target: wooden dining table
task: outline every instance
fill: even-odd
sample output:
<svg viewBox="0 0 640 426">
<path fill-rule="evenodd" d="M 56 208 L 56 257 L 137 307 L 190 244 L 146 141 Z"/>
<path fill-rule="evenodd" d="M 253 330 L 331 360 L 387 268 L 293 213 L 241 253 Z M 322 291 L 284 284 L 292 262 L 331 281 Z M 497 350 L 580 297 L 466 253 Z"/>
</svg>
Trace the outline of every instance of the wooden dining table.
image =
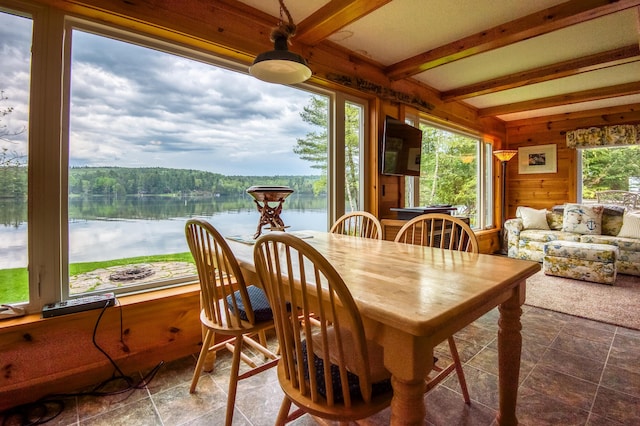
<svg viewBox="0 0 640 426">
<path fill-rule="evenodd" d="M 539 263 L 500 256 L 463 252 L 313 231 L 304 231 L 305 240 L 327 258 L 343 278 L 357 304 L 364 322 L 367 337 L 379 343 L 384 348 L 384 365 L 392 373 L 393 398 L 391 404 L 391 425 L 424 425 L 427 407 L 424 402 L 424 380 L 433 366 L 433 352 L 435 346 L 494 308 L 499 307 L 498 336 L 499 368 L 499 403 L 497 421 L 498 425 L 517 425 L 516 405 L 522 343 L 520 318 L 525 297 L 525 280 L 541 269 Z M 249 282 L 256 282 L 252 244 L 228 240 Z"/>
</svg>

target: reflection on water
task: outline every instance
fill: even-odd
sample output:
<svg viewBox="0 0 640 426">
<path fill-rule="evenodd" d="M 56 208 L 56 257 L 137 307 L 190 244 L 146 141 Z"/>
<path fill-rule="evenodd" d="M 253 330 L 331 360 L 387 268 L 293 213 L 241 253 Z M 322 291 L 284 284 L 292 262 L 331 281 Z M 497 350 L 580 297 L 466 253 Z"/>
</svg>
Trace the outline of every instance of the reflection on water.
<svg viewBox="0 0 640 426">
<path fill-rule="evenodd" d="M 246 234 L 251 235 L 255 233 L 260 215 L 251 197 L 246 194 L 240 197 L 181 198 L 177 197 L 125 197 L 120 199 L 98 198 L 82 198 L 69 200 L 69 262 L 73 263 L 172 253 L 188 252 L 184 231 L 185 220 L 194 217 L 202 218 L 209 221 L 225 235 Z M 0 269 L 27 266 L 27 204 L 0 199 L 0 208 L 2 223 L 0 227 Z M 286 199 L 281 217 L 290 230 L 327 230 L 326 198 L 298 196 L 294 194 Z"/>
</svg>

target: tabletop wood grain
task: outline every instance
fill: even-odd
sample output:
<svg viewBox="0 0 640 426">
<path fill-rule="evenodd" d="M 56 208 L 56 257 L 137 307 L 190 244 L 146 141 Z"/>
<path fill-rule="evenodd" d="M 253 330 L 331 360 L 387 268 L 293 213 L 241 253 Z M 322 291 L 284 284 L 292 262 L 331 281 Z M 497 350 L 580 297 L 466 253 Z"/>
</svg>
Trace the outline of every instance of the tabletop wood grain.
<svg viewBox="0 0 640 426">
<path fill-rule="evenodd" d="M 519 281 L 537 272 L 540 268 L 539 263 L 498 256 L 437 249 L 382 240 L 376 240 L 312 231 L 304 231 L 313 237 L 304 240 L 323 254 L 333 265 L 347 284 L 363 315 L 375 320 L 404 329 L 415 335 L 424 335 L 450 321 L 462 312 L 473 309 L 499 294 Z M 241 265 L 251 271 L 255 270 L 253 263 L 253 246 L 230 241 L 233 250 Z"/>
</svg>

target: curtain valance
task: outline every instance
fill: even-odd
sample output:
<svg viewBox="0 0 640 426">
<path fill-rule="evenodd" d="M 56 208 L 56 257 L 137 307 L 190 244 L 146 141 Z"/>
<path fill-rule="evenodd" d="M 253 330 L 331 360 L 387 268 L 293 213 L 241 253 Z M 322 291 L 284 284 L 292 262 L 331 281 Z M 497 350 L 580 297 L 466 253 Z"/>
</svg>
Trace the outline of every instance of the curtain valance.
<svg viewBox="0 0 640 426">
<path fill-rule="evenodd" d="M 634 125 L 617 125 L 598 127 L 593 127 L 573 130 L 566 133 L 567 148 L 590 148 L 608 146 L 640 145 L 640 124 Z"/>
</svg>

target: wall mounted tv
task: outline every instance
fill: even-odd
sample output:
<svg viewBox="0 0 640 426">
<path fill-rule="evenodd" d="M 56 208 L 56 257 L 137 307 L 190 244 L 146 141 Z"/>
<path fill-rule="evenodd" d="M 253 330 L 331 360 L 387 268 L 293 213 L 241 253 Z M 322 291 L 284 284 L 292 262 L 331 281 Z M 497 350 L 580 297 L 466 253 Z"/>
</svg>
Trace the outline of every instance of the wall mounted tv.
<svg viewBox="0 0 640 426">
<path fill-rule="evenodd" d="M 409 125 L 391 117 L 387 116 L 385 120 L 382 142 L 381 157 L 381 173 L 385 175 L 397 175 L 420 176 L 420 167 L 422 140 L 422 130 Z"/>
</svg>

